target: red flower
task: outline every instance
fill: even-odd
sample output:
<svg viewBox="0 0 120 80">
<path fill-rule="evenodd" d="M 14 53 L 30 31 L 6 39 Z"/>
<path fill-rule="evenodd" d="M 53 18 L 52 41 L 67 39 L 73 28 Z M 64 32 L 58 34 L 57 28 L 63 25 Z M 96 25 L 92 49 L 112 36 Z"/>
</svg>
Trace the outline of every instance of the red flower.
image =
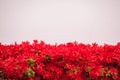
<svg viewBox="0 0 120 80">
<path fill-rule="evenodd" d="M 85 44 L 74 42 L 73 43 L 71 42 L 65 44 L 61 44 L 57 45 L 58 44 L 53 45 L 47 44 L 42 41 L 40 42 L 36 40 L 35 39 L 31 45 L 28 41 L 27 41 L 20 44 L 15 43 L 15 44 L 8 45 L 4 45 L 0 43 L 0 79 L 4 79 L 17 80 L 19 79 L 24 80 L 73 80 L 84 80 L 91 79 L 96 80 L 101 79 L 106 80 L 110 80 L 114 79 L 115 80 L 119 80 L 120 78 L 120 42 L 116 45 L 110 45 L 106 44 L 102 46 L 99 46 L 99 45 L 95 43 L 91 45 L 89 44 Z"/>
</svg>

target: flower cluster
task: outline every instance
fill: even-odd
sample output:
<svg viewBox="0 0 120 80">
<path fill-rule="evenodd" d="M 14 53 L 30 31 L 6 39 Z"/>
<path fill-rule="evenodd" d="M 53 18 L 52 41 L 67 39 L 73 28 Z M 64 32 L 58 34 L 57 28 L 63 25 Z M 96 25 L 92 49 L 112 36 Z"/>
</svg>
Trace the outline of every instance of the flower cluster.
<svg viewBox="0 0 120 80">
<path fill-rule="evenodd" d="M 18 43 L 8 45 L 4 45 L 0 43 L 0 80 L 119 80 L 120 78 L 120 43 L 118 43 L 115 45 L 110 45 L 106 44 L 102 45 L 99 45 L 95 43 L 91 44 L 86 44 L 74 42 L 70 42 L 65 44 L 61 44 L 57 45 L 58 44 L 52 45 L 44 43 L 44 41 L 40 41 L 34 40 L 33 43 L 29 43 L 28 41 L 17 44 Z"/>
</svg>

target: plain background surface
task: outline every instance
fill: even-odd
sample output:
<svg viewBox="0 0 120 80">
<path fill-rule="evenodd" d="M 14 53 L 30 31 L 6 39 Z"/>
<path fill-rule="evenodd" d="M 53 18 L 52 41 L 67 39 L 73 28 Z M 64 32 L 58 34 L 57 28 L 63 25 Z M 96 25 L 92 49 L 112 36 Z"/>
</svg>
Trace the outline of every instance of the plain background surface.
<svg viewBox="0 0 120 80">
<path fill-rule="evenodd" d="M 91 43 L 96 42 L 100 44 L 106 43 L 111 44 L 115 44 L 120 41 L 120 0 L 0 0 L 0 42 L 7 44 L 14 43 L 15 41 L 19 43 L 22 41 L 26 41 L 27 40 L 31 42 L 31 41 L 35 39 L 44 41 L 51 44 L 58 43 L 62 43 L 71 42 L 75 41 L 85 43 Z"/>
</svg>

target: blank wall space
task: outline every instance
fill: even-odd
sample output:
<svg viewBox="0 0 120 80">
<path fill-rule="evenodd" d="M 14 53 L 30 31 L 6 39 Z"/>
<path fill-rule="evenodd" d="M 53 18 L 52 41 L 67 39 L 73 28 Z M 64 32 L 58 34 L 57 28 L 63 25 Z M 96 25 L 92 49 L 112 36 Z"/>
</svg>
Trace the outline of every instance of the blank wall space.
<svg viewBox="0 0 120 80">
<path fill-rule="evenodd" d="M 90 0 L 92 1 L 86 0 L 0 0 L 0 42 L 7 44 L 8 44 L 12 43 L 16 41 L 19 43 L 22 41 L 27 41 L 25 40 L 31 41 L 35 39 L 40 40 L 42 40 L 48 43 L 54 44 L 55 43 L 64 43 L 72 41 L 76 41 L 85 43 L 89 43 L 96 42 L 100 44 L 106 43 L 113 44 L 114 44 L 120 41 L 120 36 L 119 38 L 120 32 L 120 1 L 118 0 Z"/>
</svg>

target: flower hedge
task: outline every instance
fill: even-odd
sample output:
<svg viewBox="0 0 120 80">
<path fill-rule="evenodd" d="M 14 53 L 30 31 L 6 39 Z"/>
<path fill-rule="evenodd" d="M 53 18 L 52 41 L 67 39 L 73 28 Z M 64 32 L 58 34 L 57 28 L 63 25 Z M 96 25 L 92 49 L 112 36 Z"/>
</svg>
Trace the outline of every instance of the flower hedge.
<svg viewBox="0 0 120 80">
<path fill-rule="evenodd" d="M 33 40 L 35 41 L 31 44 L 27 41 L 20 44 L 14 43 L 16 44 L 4 45 L 0 43 L 0 80 L 120 80 L 120 43 L 118 43 L 115 45 L 110 45 L 106 44 L 102 45 L 99 45 L 95 43 L 91 44 L 93 45 L 80 43 L 74 42 L 70 42 L 65 44 L 61 44 L 57 45 L 58 44 L 53 45 L 47 44 L 42 41 L 40 42 L 36 40 Z"/>
</svg>

